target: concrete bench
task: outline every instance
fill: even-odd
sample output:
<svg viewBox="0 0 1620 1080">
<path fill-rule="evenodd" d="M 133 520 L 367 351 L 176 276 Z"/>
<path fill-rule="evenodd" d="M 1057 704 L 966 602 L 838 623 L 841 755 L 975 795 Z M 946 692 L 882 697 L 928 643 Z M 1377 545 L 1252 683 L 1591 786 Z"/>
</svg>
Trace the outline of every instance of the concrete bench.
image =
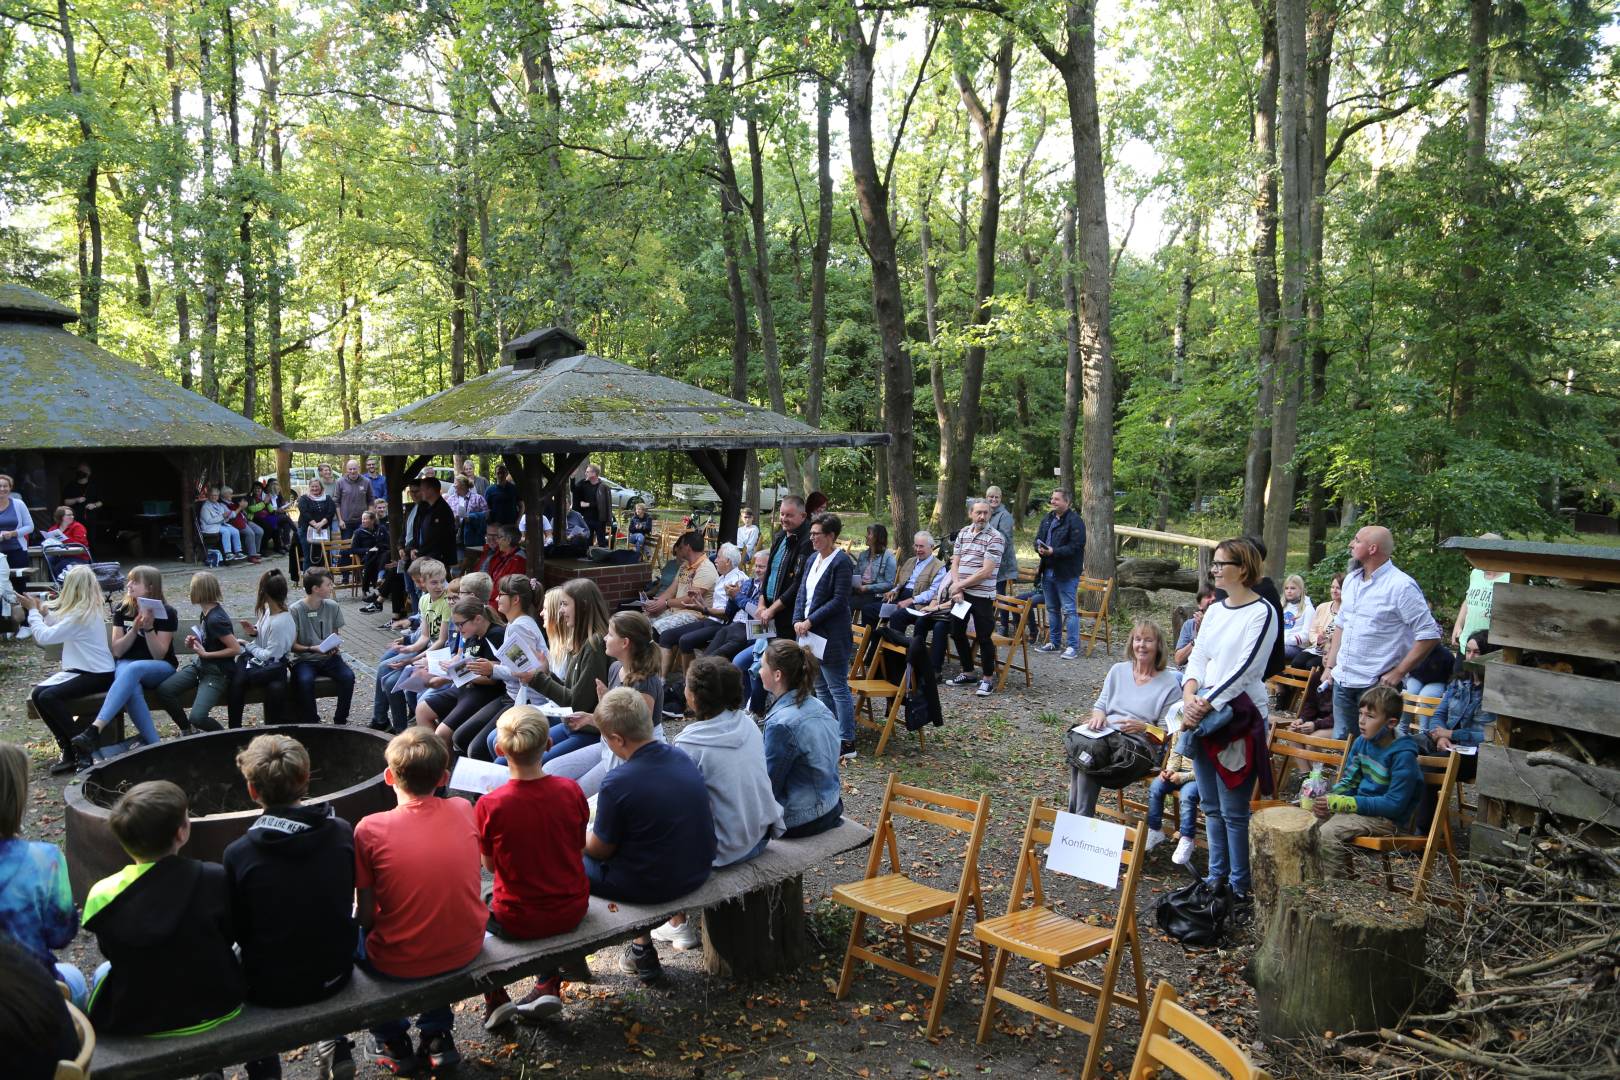
<svg viewBox="0 0 1620 1080">
<path fill-rule="evenodd" d="M 572 932 L 526 943 L 489 938 L 474 962 L 445 976 L 402 982 L 379 980 L 356 968 L 351 983 L 336 995 L 311 1005 L 278 1010 L 247 1005 L 236 1019 L 199 1035 L 153 1039 L 98 1036 L 93 1063 L 95 1080 L 135 1080 L 193 1075 L 364 1030 L 370 1025 L 475 996 L 632 938 L 662 923 L 674 912 L 704 910 L 704 949 L 707 970 L 741 980 L 797 967 L 803 954 L 802 873 L 871 842 L 871 830 L 846 818 L 838 827 L 811 838 L 772 841 L 757 859 L 718 871 L 701 888 L 678 900 L 656 905 L 638 905 L 592 898 L 583 923 Z"/>
</svg>

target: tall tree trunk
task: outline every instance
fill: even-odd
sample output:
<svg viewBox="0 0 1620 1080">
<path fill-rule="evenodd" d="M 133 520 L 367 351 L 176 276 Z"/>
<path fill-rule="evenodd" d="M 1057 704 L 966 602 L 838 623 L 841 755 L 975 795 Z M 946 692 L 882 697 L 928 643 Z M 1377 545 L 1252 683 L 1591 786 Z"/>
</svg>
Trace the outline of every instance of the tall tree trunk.
<svg viewBox="0 0 1620 1080">
<path fill-rule="evenodd" d="M 69 91 L 74 103 L 81 138 L 81 151 L 86 157 L 85 173 L 77 192 L 76 217 L 78 240 L 78 258 L 80 315 L 78 333 L 91 342 L 98 341 L 100 300 L 103 281 L 103 240 L 98 201 L 99 152 L 89 120 L 89 106 L 80 83 L 74 39 L 67 0 L 57 0 L 58 27 L 63 43 Z"/>
<path fill-rule="evenodd" d="M 1203 223 L 1201 212 L 1196 211 L 1189 225 L 1189 237 L 1184 259 L 1173 330 L 1170 411 L 1165 422 L 1165 439 L 1158 480 L 1157 510 L 1155 528 L 1163 532 L 1168 527 L 1172 497 L 1172 480 L 1178 424 L 1178 406 L 1187 357 L 1190 308 L 1194 292 Z"/>
<path fill-rule="evenodd" d="M 350 376 L 349 412 L 352 424 L 357 426 L 363 422 L 360 407 L 360 391 L 363 384 L 365 337 L 364 309 L 357 299 L 353 317 L 354 323 L 354 343 Z"/>
<path fill-rule="evenodd" d="M 251 186 L 243 165 L 239 122 L 240 102 L 239 57 L 236 44 L 235 21 L 229 2 L 223 8 L 229 68 L 228 99 L 228 126 L 232 173 L 231 183 L 237 205 L 237 264 L 242 290 L 242 342 L 244 369 L 242 414 L 250 420 L 255 417 L 257 406 L 257 357 L 256 353 L 257 273 L 253 251 Z"/>
<path fill-rule="evenodd" d="M 1289 540 L 1288 532 L 1295 501 L 1295 466 L 1293 458 L 1297 440 L 1298 411 L 1302 396 L 1306 279 L 1310 241 L 1311 148 L 1306 113 L 1311 88 L 1307 68 L 1307 29 L 1309 0 L 1277 0 L 1277 32 L 1279 47 L 1280 91 L 1279 95 L 1284 247 L 1281 321 L 1278 345 L 1275 411 L 1272 425 L 1271 466 L 1264 527 L 1268 572 L 1278 580 L 1285 575 Z"/>
<path fill-rule="evenodd" d="M 284 240 L 280 217 L 279 200 L 272 200 L 268 206 L 269 233 L 268 240 L 269 268 L 266 279 L 267 353 L 270 384 L 270 417 L 272 429 L 285 432 L 282 374 L 282 287 L 285 279 Z M 269 45 L 267 53 L 261 60 L 267 111 L 270 122 L 269 148 L 273 188 L 281 190 L 283 175 L 283 143 L 279 103 L 280 67 L 275 22 L 272 18 L 267 31 Z"/>
<path fill-rule="evenodd" d="M 173 14 L 166 11 L 164 17 L 164 39 L 165 69 L 169 85 L 170 107 L 169 151 L 171 155 L 171 167 L 168 177 L 169 199 L 169 251 L 177 330 L 176 358 L 180 368 L 180 382 L 183 388 L 191 389 L 193 380 L 193 355 L 191 337 L 189 298 L 190 283 L 188 271 L 189 253 L 184 241 L 184 225 L 185 207 L 183 187 L 186 170 L 185 163 L 188 146 L 182 109 L 182 89 L 174 39 Z"/>
<path fill-rule="evenodd" d="M 879 168 L 874 145 L 873 116 L 877 27 L 869 41 L 858 12 L 851 12 L 843 28 L 846 45 L 846 114 L 848 120 L 851 164 L 865 244 L 871 266 L 874 316 L 882 350 L 883 402 L 886 429 L 891 438 L 886 453 L 889 519 L 894 537 L 910 536 L 917 528 L 917 506 L 914 473 L 915 445 L 913 403 L 915 373 L 906 343 L 904 299 L 899 276 L 895 237 L 890 218 L 888 179 Z"/>
<path fill-rule="evenodd" d="M 975 256 L 975 300 L 971 320 L 976 331 L 963 359 L 960 399 L 948 418 L 940 416 L 940 474 L 938 479 L 936 513 L 945 534 L 952 533 L 965 522 L 975 441 L 980 428 L 981 396 L 987 352 L 982 333 L 992 318 L 991 303 L 995 290 L 997 243 L 1002 197 L 1001 182 L 1002 152 L 1015 51 L 1011 33 L 1002 37 L 993 61 L 993 88 L 988 109 L 970 82 L 970 73 L 959 68 L 956 81 L 966 110 L 981 139 L 979 220 Z"/>
<path fill-rule="evenodd" d="M 925 187 L 919 198 L 919 254 L 922 264 L 925 332 L 928 345 L 928 364 L 931 397 L 935 412 L 937 426 L 941 434 L 938 450 L 938 473 L 935 502 L 930 520 L 937 534 L 944 535 L 943 515 L 947 496 L 943 485 L 950 442 L 954 438 L 955 424 L 954 409 L 946 390 L 945 358 L 938 346 L 938 276 L 931 220 L 933 208 L 934 187 Z"/>
<path fill-rule="evenodd" d="M 1492 0 L 1469 0 L 1467 133 L 1465 147 L 1465 164 L 1467 171 L 1467 213 L 1469 221 L 1477 223 L 1482 215 L 1484 167 L 1489 136 L 1490 58 L 1489 44 L 1493 5 Z M 1465 431 L 1470 425 L 1465 421 L 1473 405 L 1477 344 L 1465 333 L 1457 364 L 1457 387 L 1452 420 Z M 1476 263 L 1469 261 L 1461 266 L 1462 294 L 1466 301 L 1474 299 L 1480 271 Z M 1469 236 L 1470 253 L 1478 253 L 1478 242 Z M 1464 314 L 1465 324 L 1472 312 Z"/>
<path fill-rule="evenodd" d="M 470 225 L 469 170 L 471 127 L 476 119 L 469 115 L 471 94 L 463 90 L 452 95 L 455 130 L 453 152 L 451 200 L 454 218 L 451 266 L 451 385 L 460 385 L 466 378 L 468 291 L 468 272 L 470 253 Z M 458 83 L 467 77 L 465 72 L 452 76 Z"/>
<path fill-rule="evenodd" d="M 1064 210 L 1061 227 L 1061 241 L 1064 264 L 1062 287 L 1067 318 L 1066 327 L 1066 359 L 1064 379 L 1064 412 L 1059 434 L 1060 448 L 1060 486 L 1072 495 L 1076 491 L 1075 450 L 1080 414 L 1082 377 L 1083 373 L 1080 346 L 1080 310 L 1077 265 L 1078 258 L 1076 209 L 1071 200 Z"/>
<path fill-rule="evenodd" d="M 540 160 L 542 164 L 541 190 L 556 204 L 565 205 L 568 189 L 561 137 L 561 93 L 551 49 L 551 30 L 548 5 L 534 5 L 535 28 L 523 38 L 521 52 L 530 119 L 540 141 Z M 573 216 L 565 210 L 553 215 L 543 239 L 547 267 L 555 283 L 557 325 L 572 330 L 577 320 L 571 238 L 567 227 Z"/>
<path fill-rule="evenodd" d="M 1279 67 L 1276 0 L 1254 0 L 1261 23 L 1261 71 L 1253 118 L 1255 158 L 1260 173 L 1256 204 L 1255 236 L 1253 259 L 1257 307 L 1258 342 L 1257 361 L 1258 388 L 1256 406 L 1245 457 L 1242 505 L 1242 528 L 1244 535 L 1259 536 L 1264 526 L 1265 488 L 1270 471 L 1271 427 L 1274 412 L 1275 374 L 1280 301 L 1277 277 L 1276 254 L 1278 223 L 1278 194 L 1276 137 Z"/>
<path fill-rule="evenodd" d="M 347 314 L 348 308 L 346 299 L 340 301 L 342 314 L 337 327 L 337 335 L 335 345 L 335 357 L 337 365 L 338 391 L 340 410 L 340 421 L 344 429 L 354 426 L 350 415 L 348 385 L 349 377 L 346 353 L 349 328 Z"/>
<path fill-rule="evenodd" d="M 732 334 L 731 349 L 732 357 L 731 396 L 740 401 L 748 401 L 750 328 L 746 294 L 744 289 L 737 249 L 737 209 L 730 196 L 722 184 L 721 195 L 722 242 L 728 299 L 732 317 Z"/>
<path fill-rule="evenodd" d="M 1307 61 L 1310 92 L 1307 108 L 1310 150 L 1310 235 L 1307 312 L 1308 338 L 1311 353 L 1309 399 L 1313 414 L 1322 408 L 1326 392 L 1326 374 L 1329 357 L 1324 326 L 1323 288 L 1324 216 L 1327 137 L 1332 50 L 1337 11 L 1325 6 L 1317 16 L 1331 21 L 1312 40 Z M 1313 567 L 1326 557 L 1327 493 L 1319 469 L 1314 469 L 1309 484 L 1309 522 L 1307 564 Z"/>
<path fill-rule="evenodd" d="M 210 21 L 204 21 L 199 33 L 199 76 L 201 104 L 201 160 L 203 179 L 201 216 L 203 245 L 203 322 L 201 344 L 201 368 L 203 392 L 210 400 L 218 401 L 220 396 L 218 361 L 218 333 L 221 295 L 225 276 L 225 263 L 215 224 L 220 216 L 215 182 L 211 37 L 213 28 Z"/>
<path fill-rule="evenodd" d="M 830 146 L 831 86 L 827 79 L 817 79 L 817 222 L 815 239 L 812 249 L 810 319 L 810 358 L 805 421 L 813 427 L 819 427 L 822 415 L 827 345 L 827 289 L 826 274 L 831 240 L 833 193 Z M 805 481 L 808 488 L 816 490 L 820 488 L 819 453 L 811 450 L 805 462 Z"/>
<path fill-rule="evenodd" d="M 145 314 L 152 315 L 153 293 L 150 272 L 141 233 L 148 205 L 147 198 L 127 196 L 115 173 L 109 173 L 107 177 L 108 189 L 129 222 L 130 259 L 136 279 L 136 302 Z"/>
</svg>

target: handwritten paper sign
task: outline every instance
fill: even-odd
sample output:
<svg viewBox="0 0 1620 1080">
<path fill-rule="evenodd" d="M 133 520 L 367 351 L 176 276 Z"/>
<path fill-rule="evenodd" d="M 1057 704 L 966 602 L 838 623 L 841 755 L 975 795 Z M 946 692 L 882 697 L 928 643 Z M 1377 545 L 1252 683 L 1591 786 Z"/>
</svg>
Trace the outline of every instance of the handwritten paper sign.
<svg viewBox="0 0 1620 1080">
<path fill-rule="evenodd" d="M 1046 864 L 1049 870 L 1090 881 L 1111 888 L 1117 887 L 1126 829 L 1122 824 L 1095 819 L 1060 811 L 1054 823 Z"/>
</svg>

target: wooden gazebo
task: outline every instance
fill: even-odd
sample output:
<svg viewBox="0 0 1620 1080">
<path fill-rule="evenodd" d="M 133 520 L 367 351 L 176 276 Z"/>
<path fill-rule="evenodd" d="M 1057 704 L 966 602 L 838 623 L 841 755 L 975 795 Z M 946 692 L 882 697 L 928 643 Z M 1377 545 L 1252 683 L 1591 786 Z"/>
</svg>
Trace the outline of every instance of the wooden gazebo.
<svg viewBox="0 0 1620 1080">
<path fill-rule="evenodd" d="M 503 367 L 338 434 L 292 443 L 288 450 L 339 455 L 380 454 L 388 484 L 391 536 L 396 549 L 401 539 L 403 482 L 438 455 L 501 455 L 532 514 L 549 492 L 565 508 L 568 478 L 593 452 L 674 451 L 688 453 L 721 500 L 720 537 L 734 539 L 740 513 L 747 451 L 776 448 L 820 449 L 885 444 L 889 436 L 879 433 L 825 433 L 789 417 L 673 379 L 587 353 L 583 342 L 563 329 L 547 328 L 523 335 L 503 346 Z M 530 528 L 526 552 L 531 573 L 538 577 L 543 560 L 542 530 Z"/>
</svg>

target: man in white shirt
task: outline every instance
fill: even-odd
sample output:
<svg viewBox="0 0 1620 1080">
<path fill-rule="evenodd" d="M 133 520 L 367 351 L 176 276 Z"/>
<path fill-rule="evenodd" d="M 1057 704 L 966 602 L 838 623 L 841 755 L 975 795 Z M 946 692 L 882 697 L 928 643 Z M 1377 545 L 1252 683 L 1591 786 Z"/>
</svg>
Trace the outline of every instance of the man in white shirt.
<svg viewBox="0 0 1620 1080">
<path fill-rule="evenodd" d="M 1333 682 L 1334 739 L 1343 739 L 1356 730 L 1361 693 L 1380 683 L 1400 690 L 1406 677 L 1439 642 L 1440 633 L 1421 590 L 1415 581 L 1391 562 L 1395 543 L 1389 529 L 1367 525 L 1358 531 L 1350 546 L 1351 566 L 1343 583 L 1338 628 L 1324 660 L 1324 680 Z"/>
</svg>

